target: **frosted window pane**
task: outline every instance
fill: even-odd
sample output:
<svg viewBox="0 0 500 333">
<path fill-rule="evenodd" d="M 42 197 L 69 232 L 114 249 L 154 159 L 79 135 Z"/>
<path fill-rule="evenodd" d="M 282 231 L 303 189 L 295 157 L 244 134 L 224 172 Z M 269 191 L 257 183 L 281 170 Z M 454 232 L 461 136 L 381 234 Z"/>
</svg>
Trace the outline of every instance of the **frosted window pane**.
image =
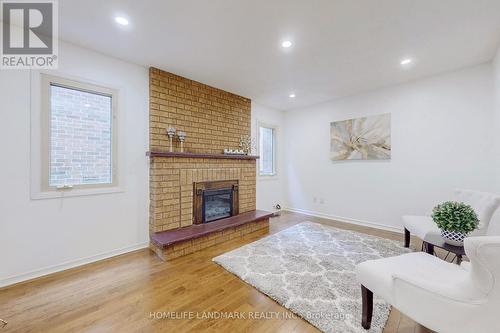
<svg viewBox="0 0 500 333">
<path fill-rule="evenodd" d="M 274 172 L 274 128 L 260 127 L 259 132 L 260 130 L 260 136 L 259 134 L 260 139 L 259 146 L 260 146 L 259 153 L 260 151 L 259 169 L 261 174 L 273 174 Z"/>
</svg>

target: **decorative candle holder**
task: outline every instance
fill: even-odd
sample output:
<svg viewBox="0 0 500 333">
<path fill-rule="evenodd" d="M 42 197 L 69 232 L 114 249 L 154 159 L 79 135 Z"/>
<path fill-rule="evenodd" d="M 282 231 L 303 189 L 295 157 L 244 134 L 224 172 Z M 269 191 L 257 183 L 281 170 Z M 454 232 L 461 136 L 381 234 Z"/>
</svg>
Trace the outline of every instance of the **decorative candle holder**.
<svg viewBox="0 0 500 333">
<path fill-rule="evenodd" d="M 173 139 L 175 135 L 176 131 L 176 129 L 172 127 L 169 127 L 167 130 L 167 134 L 169 138 L 169 152 L 173 152 Z"/>
<path fill-rule="evenodd" d="M 186 133 L 182 131 L 178 131 L 177 134 L 178 138 L 180 142 L 180 152 L 184 152 L 184 142 L 186 137 Z"/>
</svg>

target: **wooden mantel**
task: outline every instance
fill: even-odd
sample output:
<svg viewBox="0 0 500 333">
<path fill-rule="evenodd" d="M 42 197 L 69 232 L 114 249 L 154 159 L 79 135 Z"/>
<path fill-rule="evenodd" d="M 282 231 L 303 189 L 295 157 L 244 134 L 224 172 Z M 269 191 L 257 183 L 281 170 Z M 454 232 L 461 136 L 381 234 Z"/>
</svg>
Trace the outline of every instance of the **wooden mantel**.
<svg viewBox="0 0 500 333">
<path fill-rule="evenodd" d="M 197 158 L 220 159 L 227 159 L 248 160 L 255 160 L 259 158 L 259 156 L 247 155 L 240 155 L 220 154 L 200 153 L 178 152 L 170 152 L 154 151 L 150 151 L 145 154 L 151 158 L 158 157 L 167 157 L 190 158 Z"/>
</svg>

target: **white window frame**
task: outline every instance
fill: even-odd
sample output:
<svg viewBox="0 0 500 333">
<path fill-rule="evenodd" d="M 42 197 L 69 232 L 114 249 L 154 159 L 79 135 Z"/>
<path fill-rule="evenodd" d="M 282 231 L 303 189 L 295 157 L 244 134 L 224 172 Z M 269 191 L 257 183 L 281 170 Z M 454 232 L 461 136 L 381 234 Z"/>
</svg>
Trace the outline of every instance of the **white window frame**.
<svg viewBox="0 0 500 333">
<path fill-rule="evenodd" d="M 50 74 L 46 72 L 32 72 L 31 78 L 31 199 L 45 199 L 122 192 L 123 180 L 120 176 L 119 164 L 118 127 L 118 116 L 119 92 L 117 88 L 83 79 Z M 51 103 L 50 88 L 51 84 L 72 89 L 103 95 L 111 97 L 112 108 L 111 129 L 111 169 L 112 175 L 111 183 L 99 184 L 82 184 L 63 187 L 49 186 L 50 156 L 50 121 Z"/>
<path fill-rule="evenodd" d="M 270 173 L 261 172 L 260 166 L 260 162 L 259 160 L 258 169 L 258 175 L 263 178 L 276 177 L 277 175 L 277 138 L 278 128 L 277 126 L 261 122 L 257 122 L 257 143 L 259 152 L 259 156 L 261 156 L 260 147 L 260 139 L 261 141 L 260 133 L 260 129 L 261 127 L 268 128 L 273 130 L 273 166 L 273 171 Z"/>
</svg>

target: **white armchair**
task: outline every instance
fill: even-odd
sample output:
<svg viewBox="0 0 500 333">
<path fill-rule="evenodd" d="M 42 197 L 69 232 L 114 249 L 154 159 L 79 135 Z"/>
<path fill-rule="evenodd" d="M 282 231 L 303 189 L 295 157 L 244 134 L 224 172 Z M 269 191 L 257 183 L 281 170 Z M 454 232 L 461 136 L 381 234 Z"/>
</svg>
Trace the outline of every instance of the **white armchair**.
<svg viewBox="0 0 500 333">
<path fill-rule="evenodd" d="M 455 201 L 463 202 L 471 206 L 477 214 L 480 221 L 478 228 L 470 236 L 479 236 L 486 235 L 489 223 L 494 213 L 500 205 L 500 196 L 491 193 L 468 190 L 459 190 L 461 189 L 455 191 Z M 412 234 L 423 240 L 428 235 L 433 233 L 440 234 L 440 231 L 430 216 L 403 216 L 404 236 L 404 241 L 405 247 L 409 247 L 410 243 L 410 235 Z"/>
<path fill-rule="evenodd" d="M 498 312 L 500 306 L 500 235 L 465 238 L 465 250 L 470 262 L 467 268 L 446 262 L 434 256 L 420 252 L 411 253 L 389 258 L 368 261 L 358 264 L 356 268 L 358 280 L 361 284 L 363 303 L 362 325 L 366 330 L 370 327 L 373 308 L 373 293 L 383 298 L 389 303 L 414 320 L 428 328 L 441 333 L 487 333 L 500 332 L 500 323 Z"/>
</svg>

